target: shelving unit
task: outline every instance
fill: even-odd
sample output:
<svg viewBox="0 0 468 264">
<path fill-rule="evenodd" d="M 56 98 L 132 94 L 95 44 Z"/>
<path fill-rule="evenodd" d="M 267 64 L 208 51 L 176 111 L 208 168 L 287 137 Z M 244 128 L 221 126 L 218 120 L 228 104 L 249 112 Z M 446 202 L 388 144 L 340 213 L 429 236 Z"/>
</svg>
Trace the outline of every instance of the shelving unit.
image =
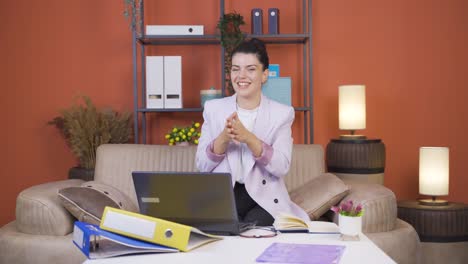
<svg viewBox="0 0 468 264">
<path fill-rule="evenodd" d="M 144 35 L 144 0 L 142 0 L 139 16 L 142 22 L 139 29 L 141 33 L 140 37 L 135 27 L 132 31 L 133 65 L 133 75 L 134 117 L 134 121 L 135 143 L 146 143 L 146 113 L 152 113 L 175 112 L 202 112 L 204 108 L 152 109 L 145 108 L 146 89 L 145 84 L 145 46 L 166 45 L 220 45 L 221 63 L 220 73 L 222 76 L 222 95 L 226 96 L 224 68 L 225 66 L 224 53 L 224 49 L 220 44 L 220 35 L 214 35 L 189 36 L 181 35 Z M 304 47 L 302 52 L 303 60 L 303 67 L 302 71 L 303 81 L 303 105 L 299 107 L 294 107 L 296 112 L 302 112 L 304 116 L 304 144 L 313 143 L 313 93 L 312 70 L 312 23 L 311 19 L 312 11 L 312 0 L 302 0 L 302 23 L 303 33 L 293 34 L 246 34 L 246 38 L 257 38 L 262 40 L 267 44 L 300 44 Z M 137 45 L 141 45 L 140 59 L 141 79 L 141 89 L 139 93 L 138 89 L 138 74 Z M 224 16 L 225 8 L 225 0 L 220 0 L 220 17 Z M 141 141 L 140 136 L 139 118 L 141 115 Z M 140 94 L 141 101 L 138 100 Z"/>
</svg>

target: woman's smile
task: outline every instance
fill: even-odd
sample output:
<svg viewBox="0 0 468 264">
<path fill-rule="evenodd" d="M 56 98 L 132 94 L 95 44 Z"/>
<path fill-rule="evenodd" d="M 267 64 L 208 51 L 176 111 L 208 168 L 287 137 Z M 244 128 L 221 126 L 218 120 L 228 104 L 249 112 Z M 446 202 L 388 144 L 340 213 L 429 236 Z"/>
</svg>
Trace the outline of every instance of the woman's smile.
<svg viewBox="0 0 468 264">
<path fill-rule="evenodd" d="M 241 81 L 239 82 L 237 82 L 237 84 L 239 87 L 240 88 L 247 88 L 251 83 L 252 82 Z"/>
</svg>

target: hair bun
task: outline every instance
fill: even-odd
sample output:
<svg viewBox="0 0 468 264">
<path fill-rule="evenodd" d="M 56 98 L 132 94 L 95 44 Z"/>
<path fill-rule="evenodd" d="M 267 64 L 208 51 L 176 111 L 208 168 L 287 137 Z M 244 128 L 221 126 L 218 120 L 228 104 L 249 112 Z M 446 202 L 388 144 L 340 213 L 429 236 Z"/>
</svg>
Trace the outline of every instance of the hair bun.
<svg viewBox="0 0 468 264">
<path fill-rule="evenodd" d="M 266 48 L 264 42 L 256 38 L 252 38 L 252 39 L 245 40 L 238 45 L 233 51 L 231 54 L 231 59 L 235 54 L 240 53 L 251 54 L 255 54 L 259 61 L 262 65 L 262 70 L 264 70 L 268 69 L 269 65 L 269 60 Z"/>
<path fill-rule="evenodd" d="M 266 48 L 265 43 L 261 40 L 257 38 L 252 38 L 250 41 L 252 44 L 256 46 L 259 51 L 266 51 Z"/>
</svg>

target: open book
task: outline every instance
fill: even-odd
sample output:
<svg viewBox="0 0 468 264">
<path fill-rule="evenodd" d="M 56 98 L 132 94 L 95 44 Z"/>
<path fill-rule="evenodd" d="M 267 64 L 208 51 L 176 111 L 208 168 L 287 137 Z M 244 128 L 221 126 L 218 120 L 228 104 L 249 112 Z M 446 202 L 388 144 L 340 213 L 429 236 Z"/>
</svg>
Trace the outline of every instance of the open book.
<svg viewBox="0 0 468 264">
<path fill-rule="evenodd" d="M 333 222 L 319 221 L 310 221 L 306 222 L 298 217 L 284 213 L 281 213 L 275 220 L 273 224 L 275 229 L 283 233 L 293 232 L 318 233 L 339 233 L 339 229 L 338 225 Z"/>
</svg>

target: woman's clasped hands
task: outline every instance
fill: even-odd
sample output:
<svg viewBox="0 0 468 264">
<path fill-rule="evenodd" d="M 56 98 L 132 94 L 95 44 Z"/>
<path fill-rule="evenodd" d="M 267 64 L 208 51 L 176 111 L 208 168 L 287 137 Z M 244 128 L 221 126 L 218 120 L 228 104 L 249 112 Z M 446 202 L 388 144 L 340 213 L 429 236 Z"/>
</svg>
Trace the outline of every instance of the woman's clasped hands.
<svg viewBox="0 0 468 264">
<path fill-rule="evenodd" d="M 226 120 L 225 129 L 224 129 L 226 134 L 230 139 L 231 140 L 237 144 L 242 143 L 247 143 L 247 142 L 253 135 L 251 132 L 247 130 L 239 119 L 237 113 L 238 112 L 233 112 Z"/>
</svg>

